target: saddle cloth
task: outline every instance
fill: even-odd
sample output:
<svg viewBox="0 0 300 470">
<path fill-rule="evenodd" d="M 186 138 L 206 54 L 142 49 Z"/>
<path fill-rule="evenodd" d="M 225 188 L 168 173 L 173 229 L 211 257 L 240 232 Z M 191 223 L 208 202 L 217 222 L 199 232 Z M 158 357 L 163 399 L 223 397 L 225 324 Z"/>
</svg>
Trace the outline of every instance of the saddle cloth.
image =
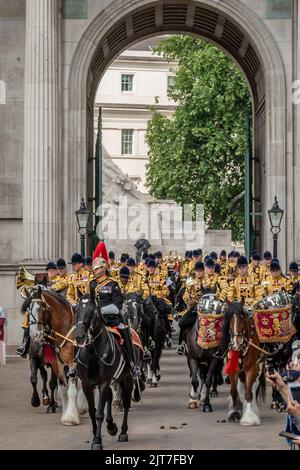
<svg viewBox="0 0 300 470">
<path fill-rule="evenodd" d="M 131 328 L 132 340 L 134 346 L 139 347 L 143 352 L 144 350 L 139 336 L 135 330 Z M 118 339 L 120 345 L 122 345 L 124 341 L 120 332 L 117 326 L 115 327 L 106 327 L 108 331 L 109 331 L 115 335 Z"/>
<path fill-rule="evenodd" d="M 201 313 L 201 311 L 198 315 L 198 321 L 199 325 L 197 339 L 197 344 L 204 349 L 214 348 L 220 345 L 221 341 L 222 329 L 224 318 L 224 314 L 215 314 Z"/>
<path fill-rule="evenodd" d="M 292 309 L 290 305 L 285 307 L 279 307 L 266 310 L 253 310 L 253 317 L 254 323 L 260 342 L 265 343 L 277 342 L 282 343 L 288 342 L 296 332 L 296 331 L 292 322 Z"/>
</svg>

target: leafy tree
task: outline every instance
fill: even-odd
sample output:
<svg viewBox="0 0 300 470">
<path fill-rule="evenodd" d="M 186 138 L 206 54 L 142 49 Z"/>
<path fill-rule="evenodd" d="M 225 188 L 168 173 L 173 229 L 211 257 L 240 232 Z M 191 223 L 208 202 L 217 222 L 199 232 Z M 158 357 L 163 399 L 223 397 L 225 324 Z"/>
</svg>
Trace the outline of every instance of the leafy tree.
<svg viewBox="0 0 300 470">
<path fill-rule="evenodd" d="M 238 67 L 222 52 L 214 46 L 200 39 L 179 35 L 174 35 L 162 40 L 155 51 L 171 62 L 178 62 L 176 69 L 169 69 L 176 73 L 175 82 L 170 88 L 168 96 L 176 102 L 177 106 L 171 120 L 155 110 L 148 124 L 146 139 L 149 146 L 149 162 L 147 168 L 147 185 L 152 195 L 158 198 L 170 198 L 181 204 L 204 204 L 206 222 L 209 228 L 232 230 L 234 240 L 243 240 L 244 216 L 243 197 L 236 204 L 231 201 L 244 190 L 244 170 L 245 136 L 244 123 L 246 106 L 251 114 L 251 101 L 248 87 Z"/>
</svg>

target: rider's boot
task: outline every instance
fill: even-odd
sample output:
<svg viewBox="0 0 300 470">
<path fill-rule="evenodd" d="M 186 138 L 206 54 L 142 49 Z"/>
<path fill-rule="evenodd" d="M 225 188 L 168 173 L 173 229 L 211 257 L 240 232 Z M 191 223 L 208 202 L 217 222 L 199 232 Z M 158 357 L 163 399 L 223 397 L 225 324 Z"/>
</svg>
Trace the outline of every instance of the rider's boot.
<svg viewBox="0 0 300 470">
<path fill-rule="evenodd" d="M 146 347 L 148 346 L 145 346 L 143 356 L 143 360 L 147 361 L 150 360 L 151 360 L 152 356 L 150 350 Z"/>
<path fill-rule="evenodd" d="M 17 348 L 16 353 L 22 357 L 22 358 L 26 358 L 29 351 L 30 341 L 29 328 L 25 328 L 27 329 L 24 329 L 23 341 L 21 346 Z"/>
<path fill-rule="evenodd" d="M 151 336 L 150 335 L 148 345 L 148 349 L 149 351 L 153 351 L 155 348 L 155 343 Z"/>
<path fill-rule="evenodd" d="M 131 373 L 133 377 L 134 378 L 138 378 L 141 374 L 140 368 L 135 364 L 134 352 L 132 340 L 131 333 L 128 327 L 125 328 L 121 330 L 124 341 L 124 345 L 129 361 L 129 362 L 131 369 Z"/>
<path fill-rule="evenodd" d="M 179 338 L 179 344 L 176 350 L 176 351 L 178 355 L 182 355 L 184 354 L 186 349 L 185 346 L 184 335 L 185 337 L 185 331 L 183 327 L 180 327 Z"/>
</svg>

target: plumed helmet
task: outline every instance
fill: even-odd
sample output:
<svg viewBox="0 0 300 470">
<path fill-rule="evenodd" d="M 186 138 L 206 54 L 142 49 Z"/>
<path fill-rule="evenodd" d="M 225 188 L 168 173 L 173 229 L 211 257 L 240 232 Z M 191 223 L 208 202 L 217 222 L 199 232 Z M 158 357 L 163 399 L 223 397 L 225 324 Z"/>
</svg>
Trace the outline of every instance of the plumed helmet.
<svg viewBox="0 0 300 470">
<path fill-rule="evenodd" d="M 107 267 L 107 263 L 106 262 L 103 258 L 98 257 L 94 259 L 93 263 L 92 267 L 93 265 L 93 270 L 97 269 L 101 269 L 105 267 Z"/>
</svg>

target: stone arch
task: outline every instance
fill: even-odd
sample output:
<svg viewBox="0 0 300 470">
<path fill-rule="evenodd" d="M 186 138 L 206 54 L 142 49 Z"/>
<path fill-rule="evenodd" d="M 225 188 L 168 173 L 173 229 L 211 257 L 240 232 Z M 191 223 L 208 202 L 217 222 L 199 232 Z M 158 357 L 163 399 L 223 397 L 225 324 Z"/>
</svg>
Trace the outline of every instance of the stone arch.
<svg viewBox="0 0 300 470">
<path fill-rule="evenodd" d="M 115 0 L 92 20 L 80 39 L 72 60 L 69 77 L 68 116 L 65 132 L 67 141 L 64 167 L 67 169 L 69 186 L 65 193 L 66 198 L 63 202 L 63 220 L 68 220 L 64 227 L 64 240 L 72 241 L 72 247 L 76 247 L 76 228 L 73 221 L 69 222 L 67 215 L 76 210 L 80 196 L 87 194 L 87 186 L 93 183 L 87 179 L 89 158 L 93 154 L 91 130 L 93 130 L 93 110 L 95 93 L 102 75 L 114 58 L 131 44 L 152 35 L 178 32 L 198 35 L 216 44 L 230 55 L 239 65 L 249 83 L 252 92 L 254 107 L 255 153 L 260 161 L 257 181 L 257 185 L 262 188 L 261 199 L 262 224 L 261 231 L 266 234 L 264 227 L 267 221 L 267 210 L 272 204 L 276 193 L 287 217 L 286 203 L 286 91 L 284 66 L 278 47 L 272 35 L 262 21 L 245 5 L 235 0 L 225 0 L 221 2 L 214 0 L 135 0 Z M 285 236 L 280 238 L 279 253 L 284 257 L 286 253 Z M 267 234 L 261 244 L 267 247 Z M 286 227 L 283 221 L 283 232 Z"/>
</svg>

